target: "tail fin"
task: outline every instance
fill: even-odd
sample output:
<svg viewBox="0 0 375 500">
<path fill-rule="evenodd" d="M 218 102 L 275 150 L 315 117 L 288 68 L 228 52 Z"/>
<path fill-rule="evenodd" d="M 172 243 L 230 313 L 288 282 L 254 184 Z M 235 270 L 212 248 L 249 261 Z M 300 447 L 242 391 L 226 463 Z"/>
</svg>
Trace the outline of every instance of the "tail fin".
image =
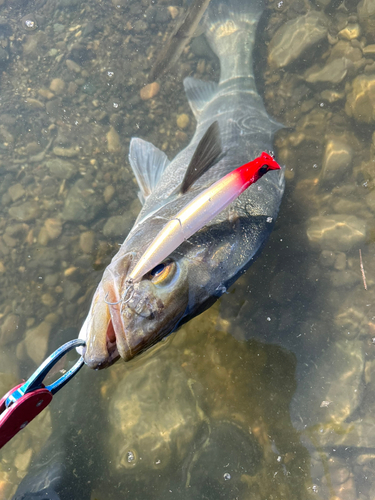
<svg viewBox="0 0 375 500">
<path fill-rule="evenodd" d="M 253 73 L 252 54 L 258 21 L 262 13 L 264 7 L 263 0 L 211 0 L 209 7 L 204 19 L 205 30 L 205 34 L 210 45 L 213 50 L 220 59 L 221 69 L 221 82 L 239 77 L 252 77 Z"/>
</svg>

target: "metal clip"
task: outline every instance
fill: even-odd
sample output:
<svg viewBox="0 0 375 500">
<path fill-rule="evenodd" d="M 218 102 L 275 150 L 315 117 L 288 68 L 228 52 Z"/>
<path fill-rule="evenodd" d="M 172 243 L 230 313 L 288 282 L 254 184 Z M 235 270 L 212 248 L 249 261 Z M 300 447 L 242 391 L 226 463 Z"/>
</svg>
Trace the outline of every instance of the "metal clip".
<svg viewBox="0 0 375 500">
<path fill-rule="evenodd" d="M 85 341 L 80 339 L 75 339 L 66 343 L 49 356 L 24 384 L 13 392 L 7 399 L 5 404 L 7 408 L 14 403 L 25 394 L 44 387 L 53 395 L 57 392 L 80 370 L 84 364 L 82 356 L 80 358 L 70 370 L 69 370 L 56 381 L 48 386 L 44 386 L 42 383 L 47 374 L 58 361 L 69 351 L 77 347 L 85 345 Z"/>
</svg>

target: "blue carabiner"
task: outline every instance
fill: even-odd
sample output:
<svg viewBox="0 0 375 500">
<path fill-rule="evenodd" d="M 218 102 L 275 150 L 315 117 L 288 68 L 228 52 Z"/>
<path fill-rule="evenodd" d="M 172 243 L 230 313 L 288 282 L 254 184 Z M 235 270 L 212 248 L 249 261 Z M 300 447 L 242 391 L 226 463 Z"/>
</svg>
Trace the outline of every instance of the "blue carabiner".
<svg viewBox="0 0 375 500">
<path fill-rule="evenodd" d="M 47 374 L 52 368 L 66 353 L 75 348 L 86 345 L 85 341 L 80 339 L 75 339 L 66 343 L 49 356 L 24 384 L 12 393 L 7 399 L 5 404 L 7 408 L 14 403 L 25 394 L 32 392 L 43 387 L 42 383 Z M 81 369 L 84 364 L 83 356 L 81 356 L 74 366 L 57 380 L 45 388 L 49 390 L 53 395 L 57 392 Z"/>
</svg>

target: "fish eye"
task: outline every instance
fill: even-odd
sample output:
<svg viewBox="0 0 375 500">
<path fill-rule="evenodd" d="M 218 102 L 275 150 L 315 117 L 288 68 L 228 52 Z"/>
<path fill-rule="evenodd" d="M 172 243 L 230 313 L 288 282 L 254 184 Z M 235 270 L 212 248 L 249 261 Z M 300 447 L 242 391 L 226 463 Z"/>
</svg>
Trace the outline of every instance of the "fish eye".
<svg viewBox="0 0 375 500">
<path fill-rule="evenodd" d="M 150 271 L 149 276 L 152 283 L 156 285 L 161 284 L 167 284 L 171 280 L 175 273 L 176 267 L 176 263 L 172 261 L 168 261 L 160 264 Z"/>
<path fill-rule="evenodd" d="M 155 277 L 159 275 L 163 272 L 165 268 L 165 264 L 164 263 L 157 265 L 151 272 L 150 270 L 150 275 L 153 277 Z"/>
</svg>

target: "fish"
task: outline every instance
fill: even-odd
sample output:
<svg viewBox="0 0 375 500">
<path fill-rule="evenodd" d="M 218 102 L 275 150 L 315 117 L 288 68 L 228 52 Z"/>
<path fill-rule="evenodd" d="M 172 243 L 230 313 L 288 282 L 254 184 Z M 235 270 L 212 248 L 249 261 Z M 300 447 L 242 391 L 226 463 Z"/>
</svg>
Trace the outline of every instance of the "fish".
<svg viewBox="0 0 375 500">
<path fill-rule="evenodd" d="M 86 347 L 82 352 L 86 365 L 94 369 L 106 368 L 121 358 L 128 361 L 152 346 L 213 304 L 246 270 L 259 254 L 274 226 L 284 191 L 284 169 L 270 171 L 245 191 L 233 202 L 180 245 L 162 262 L 145 274 L 140 281 L 132 285 L 130 294 L 126 293 L 131 273 L 146 250 L 165 225 L 174 218 L 182 208 L 215 182 L 264 151 L 271 151 L 275 132 L 283 126 L 269 116 L 256 87 L 253 70 L 252 57 L 257 25 L 263 10 L 263 3 L 258 0 L 248 2 L 211 0 L 203 21 L 206 39 L 220 60 L 220 79 L 218 83 L 203 81 L 188 77 L 183 82 L 186 96 L 197 122 L 196 130 L 189 144 L 170 161 L 165 153 L 152 144 L 140 138 L 131 138 L 129 153 L 129 161 L 139 186 L 143 206 L 130 232 L 107 268 L 94 294 L 89 312 L 78 336 L 86 341 Z"/>
<path fill-rule="evenodd" d="M 177 62 L 187 44 L 188 44 L 196 31 L 199 23 L 211 0 L 194 0 L 188 8 L 181 21 L 173 31 L 157 58 L 148 76 L 148 83 L 151 83 L 160 78 Z"/>
</svg>

